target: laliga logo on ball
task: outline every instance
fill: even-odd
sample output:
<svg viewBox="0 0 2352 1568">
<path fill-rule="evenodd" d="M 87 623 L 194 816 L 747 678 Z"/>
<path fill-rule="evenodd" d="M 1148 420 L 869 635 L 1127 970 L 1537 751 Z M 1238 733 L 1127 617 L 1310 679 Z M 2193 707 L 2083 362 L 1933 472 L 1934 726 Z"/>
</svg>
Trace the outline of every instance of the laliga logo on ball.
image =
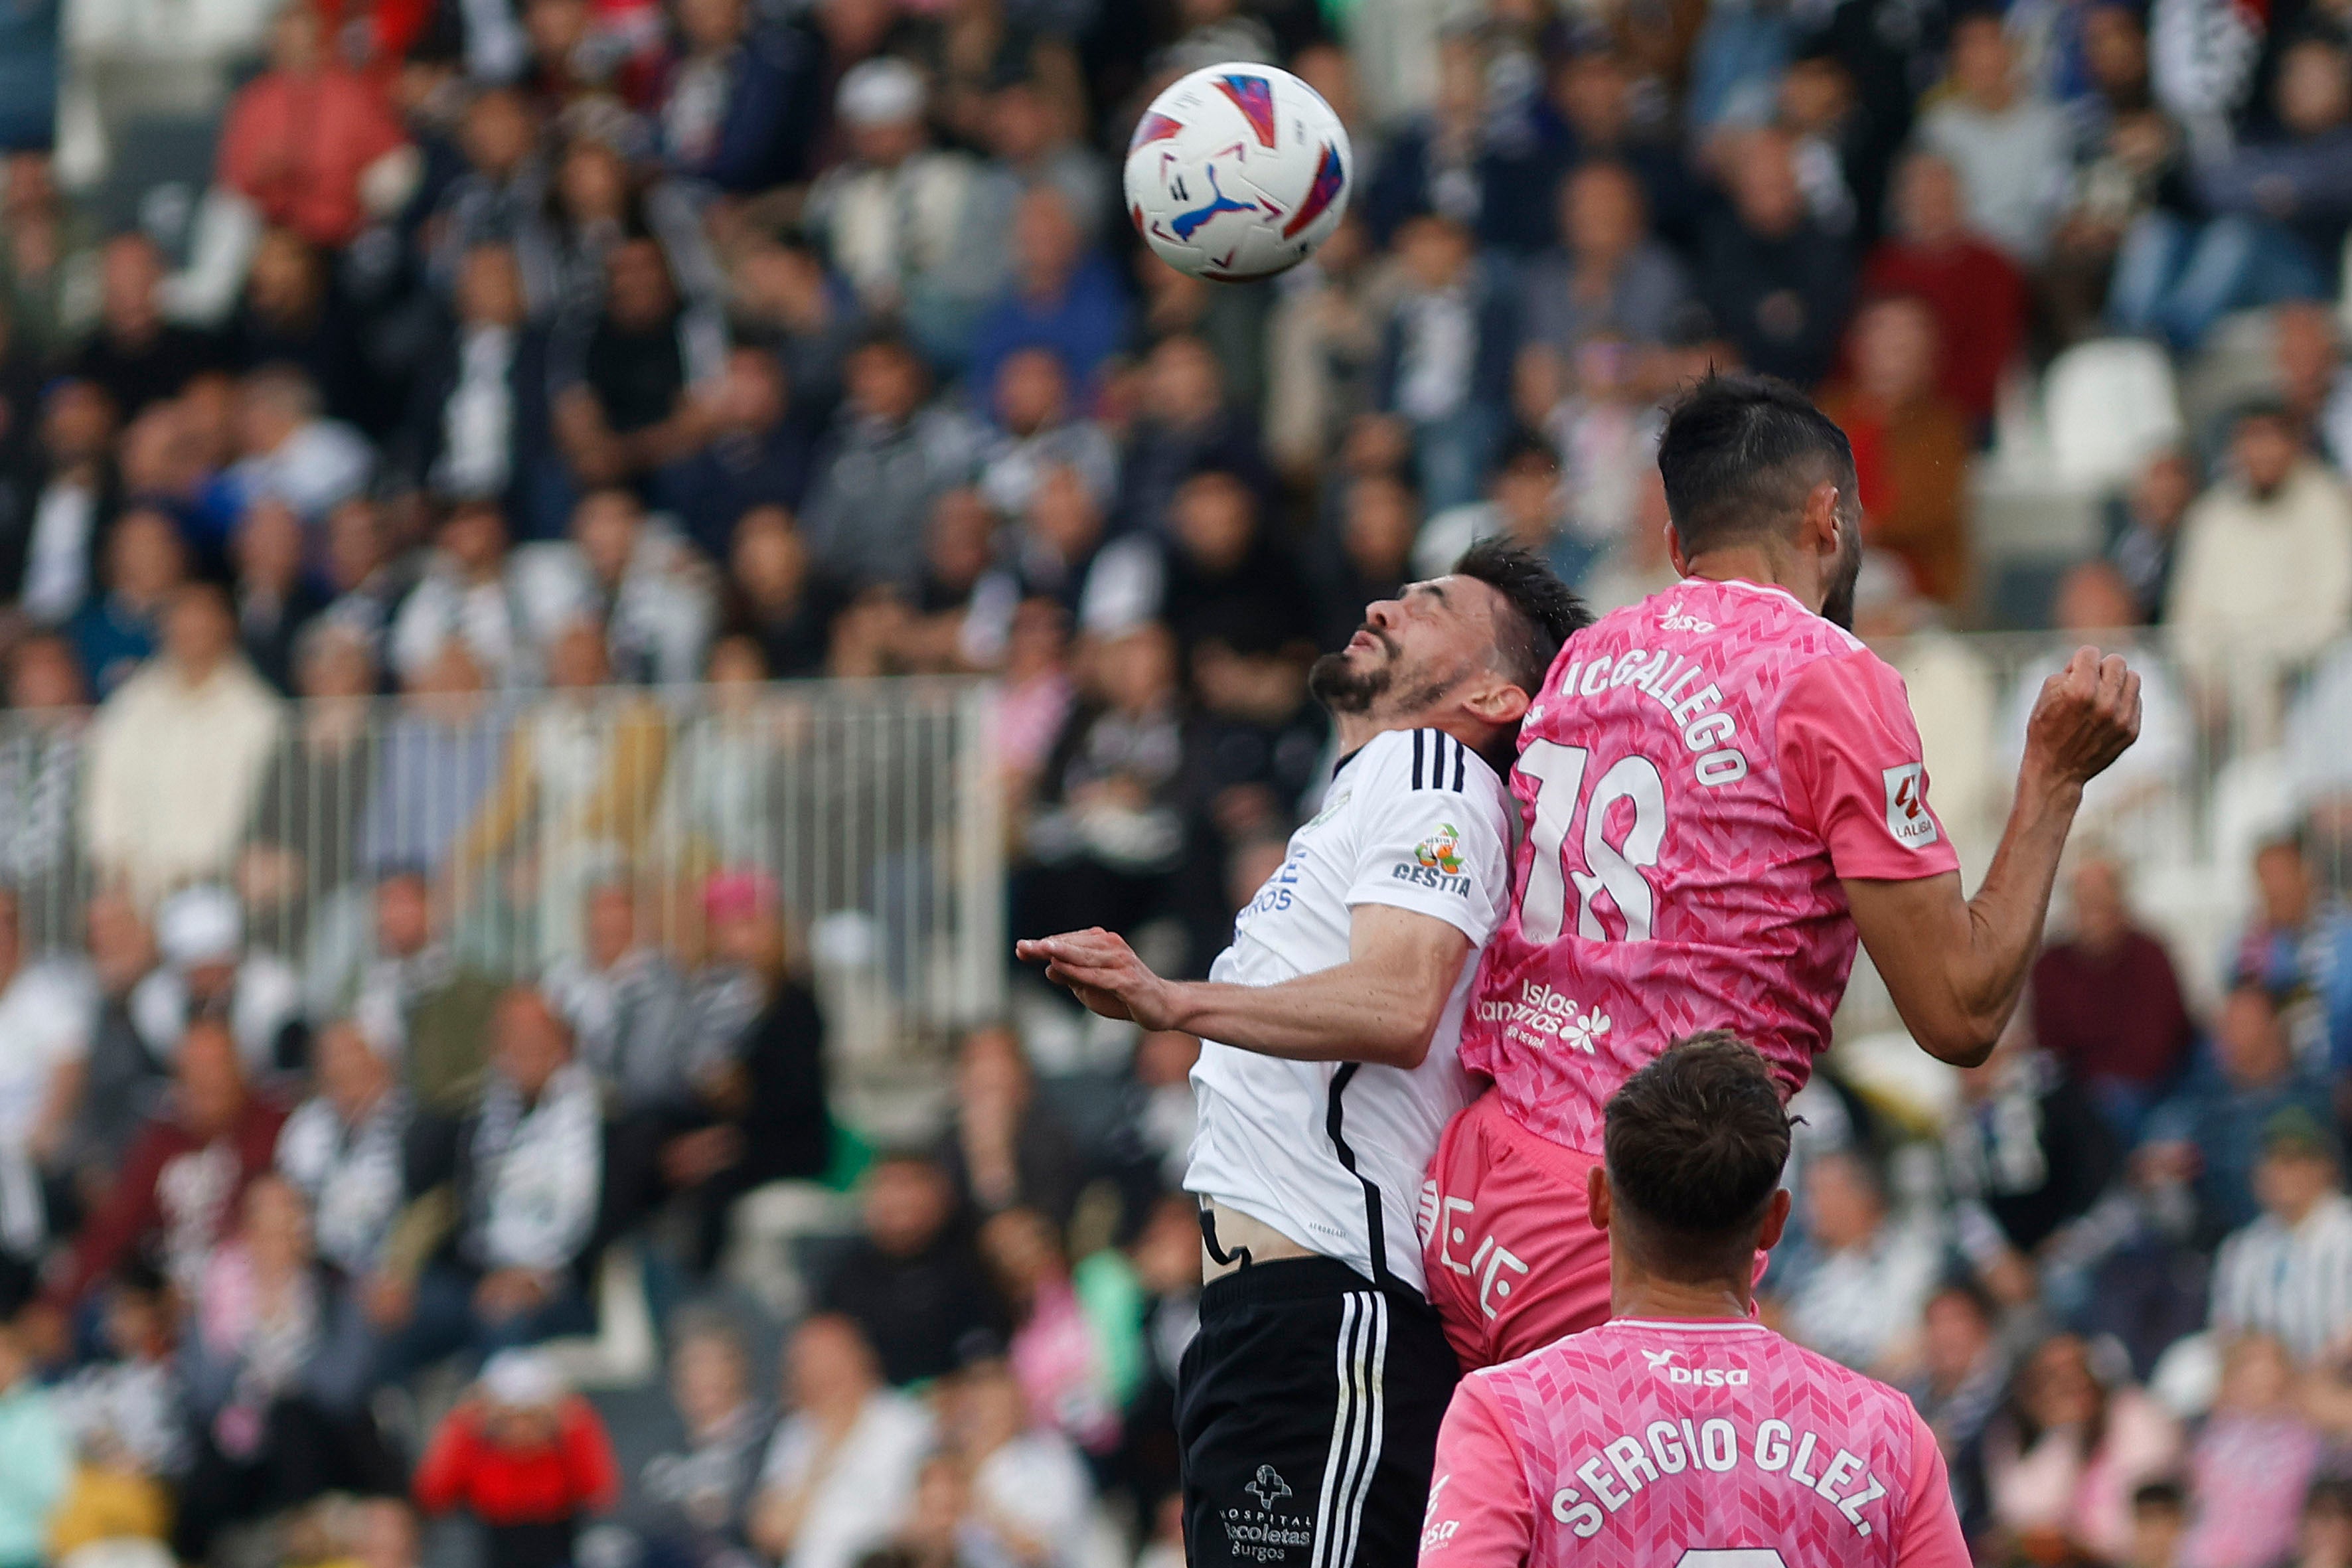
<svg viewBox="0 0 2352 1568">
<path fill-rule="evenodd" d="M 1311 256 L 1339 226 L 1351 184 L 1354 158 L 1346 131 L 1326 101 L 1301 79 L 1277 68 L 1231 62 L 1197 70 L 1165 89 L 1141 117 L 1131 140 L 1123 174 L 1129 218 L 1157 256 L 1182 273 L 1215 281 L 1244 281 L 1276 275 Z"/>
</svg>

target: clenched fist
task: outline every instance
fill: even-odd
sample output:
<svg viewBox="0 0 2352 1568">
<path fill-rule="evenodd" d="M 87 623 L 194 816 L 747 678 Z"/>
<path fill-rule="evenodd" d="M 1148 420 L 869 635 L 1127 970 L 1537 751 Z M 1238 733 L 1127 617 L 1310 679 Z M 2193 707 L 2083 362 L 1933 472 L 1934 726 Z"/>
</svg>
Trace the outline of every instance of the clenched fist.
<svg viewBox="0 0 2352 1568">
<path fill-rule="evenodd" d="M 2095 647 L 2080 647 L 2063 670 L 2046 679 L 2029 721 L 2025 752 L 2025 774 L 2080 786 L 2109 767 L 2137 739 L 2141 726 L 2141 679 L 2118 654 L 2103 657 Z"/>
</svg>

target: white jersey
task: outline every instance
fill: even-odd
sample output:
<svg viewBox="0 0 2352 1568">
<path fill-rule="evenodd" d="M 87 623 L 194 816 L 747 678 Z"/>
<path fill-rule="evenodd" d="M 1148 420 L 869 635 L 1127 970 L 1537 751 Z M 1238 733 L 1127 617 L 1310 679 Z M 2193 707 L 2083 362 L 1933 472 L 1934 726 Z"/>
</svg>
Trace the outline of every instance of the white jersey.
<svg viewBox="0 0 2352 1568">
<path fill-rule="evenodd" d="M 1382 1065 L 1286 1061 L 1206 1040 L 1192 1076 L 1199 1111 L 1185 1185 L 1371 1278 L 1425 1289 L 1415 1218 L 1421 1185 L 1444 1125 L 1469 1100 L 1469 1080 L 1456 1061 L 1463 1014 L 1476 968 L 1475 952 L 1500 922 L 1508 901 L 1510 798 L 1496 773 L 1459 742 L 1435 730 L 1384 731 L 1340 763 L 1318 815 L 1291 836 L 1286 860 L 1236 918 L 1234 941 L 1212 967 L 1212 980 L 1260 986 L 1336 966 L 1349 960 L 1351 910 L 1360 904 L 1389 905 L 1435 917 L 1460 929 L 1473 943 L 1423 1065 L 1410 1071 Z"/>
</svg>

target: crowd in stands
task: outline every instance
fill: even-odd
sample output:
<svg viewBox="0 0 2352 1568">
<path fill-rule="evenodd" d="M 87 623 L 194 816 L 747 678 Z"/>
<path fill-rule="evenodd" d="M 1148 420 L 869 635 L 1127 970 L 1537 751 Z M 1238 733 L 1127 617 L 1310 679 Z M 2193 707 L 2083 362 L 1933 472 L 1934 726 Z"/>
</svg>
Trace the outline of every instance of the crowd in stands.
<svg viewBox="0 0 2352 1568">
<path fill-rule="evenodd" d="M 509 1568 L 1178 1568 L 1171 1400 L 1198 1288 L 1198 1233 L 1181 1181 L 1195 1040 L 1153 1034 L 1043 1072 L 1037 1035 L 1080 1028 L 1033 976 L 1009 976 L 1012 1019 L 900 1047 L 954 1078 L 945 1126 L 871 1137 L 844 1112 L 799 890 L 761 860 L 778 679 L 993 676 L 1014 936 L 1109 925 L 1172 973 L 1201 973 L 1316 797 L 1331 757 L 1303 671 L 1378 599 L 1494 532 L 1537 549 L 1603 611 L 1672 584 L 1653 453 L 1660 397 L 1708 367 L 1752 366 L 1814 389 L 1853 438 L 1870 547 L 1856 616 L 1910 682 L 1938 806 L 1975 872 L 1998 825 L 2039 667 L 2000 665 L 1958 632 L 2041 626 L 2130 651 L 2147 675 L 2145 738 L 2100 782 L 2030 1003 L 1989 1065 L 1952 1076 L 1839 1051 L 1804 1100 L 1793 1236 L 1765 1282 L 1773 1322 L 1909 1390 L 1934 1426 L 1985 1561 L 2132 1568 L 2352 1568 L 2352 383 L 2338 307 L 2352 207 L 2352 12 L 2337 0 L 1675 0 L 1663 5 L 1520 0 L 69 0 L 0 25 L 0 1568 L 193 1562 Z M 1120 215 L 1117 171 L 1141 105 L 1179 73 L 1222 60 L 1281 62 L 1328 97 L 1353 139 L 1351 210 L 1314 260 L 1268 283 L 1210 286 L 1154 262 Z M 1983 487 L 2089 395 L 2095 437 L 2158 394 L 2166 407 L 2097 479 L 2091 534 L 2018 580 Z M 140 55 L 169 60 L 170 111 L 213 128 L 209 185 L 115 227 L 91 165 L 138 147 Z M 2211 847 L 2243 927 L 2205 952 L 2148 914 L 2144 886 Z M 616 1389 L 592 1351 L 628 1302 L 651 1320 L 661 1374 Z M 2273 805 L 2236 815 L 2200 768 L 2229 739 L 2274 762 Z"/>
</svg>

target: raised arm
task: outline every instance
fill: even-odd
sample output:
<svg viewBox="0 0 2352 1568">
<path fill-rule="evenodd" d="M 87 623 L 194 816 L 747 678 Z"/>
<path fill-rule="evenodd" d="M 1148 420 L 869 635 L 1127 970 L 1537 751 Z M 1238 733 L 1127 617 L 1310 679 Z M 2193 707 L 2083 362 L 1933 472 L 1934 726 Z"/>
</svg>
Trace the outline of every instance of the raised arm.
<svg viewBox="0 0 2352 1568">
<path fill-rule="evenodd" d="M 2136 739 L 2140 726 L 2140 679 L 2120 658 L 2086 647 L 2045 683 L 2032 713 L 2014 801 L 1998 850 L 1974 899 L 1964 898 L 1958 872 L 1908 881 L 1845 878 L 1843 883 L 1858 932 L 1910 1034 L 1929 1055 L 1961 1067 L 1976 1066 L 1989 1056 L 2018 1000 L 2041 942 L 2055 874 L 2085 784 L 2114 762 Z"/>
<path fill-rule="evenodd" d="M 1344 963 L 1266 986 L 1169 981 L 1151 972 L 1118 935 L 1096 928 L 1017 943 L 1016 953 L 1023 961 L 1045 963 L 1047 978 L 1070 989 L 1086 1006 L 1107 1017 L 1131 1019 L 1149 1030 L 1178 1030 L 1272 1057 L 1307 1061 L 1355 1061 L 1412 1069 L 1423 1060 L 1449 996 L 1473 948 L 1469 936 L 1444 920 L 1385 904 L 1359 904 L 1351 910 L 1349 956 Z"/>
</svg>

